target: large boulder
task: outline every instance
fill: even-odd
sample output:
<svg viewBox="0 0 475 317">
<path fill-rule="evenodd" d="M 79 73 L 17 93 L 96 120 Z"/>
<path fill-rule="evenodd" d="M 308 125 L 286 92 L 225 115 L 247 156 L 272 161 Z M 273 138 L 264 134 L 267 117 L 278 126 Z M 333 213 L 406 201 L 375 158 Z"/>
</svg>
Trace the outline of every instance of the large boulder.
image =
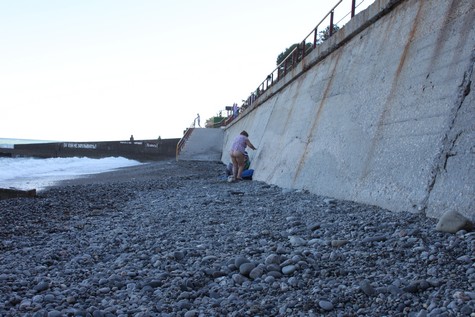
<svg viewBox="0 0 475 317">
<path fill-rule="evenodd" d="M 439 220 L 436 227 L 436 230 L 451 233 L 455 233 L 460 230 L 465 229 L 471 230 L 473 227 L 473 223 L 468 219 L 464 216 L 454 210 L 451 210 L 444 213 Z"/>
</svg>

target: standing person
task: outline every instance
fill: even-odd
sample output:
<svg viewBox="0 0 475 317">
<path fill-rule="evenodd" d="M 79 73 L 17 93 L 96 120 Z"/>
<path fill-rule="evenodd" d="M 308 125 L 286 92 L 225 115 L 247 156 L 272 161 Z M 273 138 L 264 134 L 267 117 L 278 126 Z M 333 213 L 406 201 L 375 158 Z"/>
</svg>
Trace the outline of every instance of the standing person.
<svg viewBox="0 0 475 317">
<path fill-rule="evenodd" d="M 231 181 L 236 180 L 242 180 L 241 176 L 245 166 L 246 161 L 245 156 L 246 150 L 245 152 L 247 146 L 256 151 L 256 147 L 249 141 L 248 136 L 249 136 L 246 131 L 242 131 L 234 140 L 231 149 L 230 154 L 233 165 L 233 176 Z"/>
<path fill-rule="evenodd" d="M 238 115 L 238 107 L 237 103 L 234 103 L 233 106 L 233 118 L 236 118 Z"/>
<path fill-rule="evenodd" d="M 201 129 L 200 120 L 200 116 L 198 112 L 197 116 L 194 121 L 194 126 L 196 126 L 196 122 Z"/>
</svg>

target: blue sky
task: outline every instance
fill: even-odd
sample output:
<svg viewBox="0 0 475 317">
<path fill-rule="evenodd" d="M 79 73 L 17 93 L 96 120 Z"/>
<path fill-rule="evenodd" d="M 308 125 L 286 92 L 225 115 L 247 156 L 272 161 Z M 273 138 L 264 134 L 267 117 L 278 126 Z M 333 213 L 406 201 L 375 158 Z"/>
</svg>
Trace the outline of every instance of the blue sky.
<svg viewBox="0 0 475 317">
<path fill-rule="evenodd" d="M 293 43 L 301 41 L 338 1 L 316 0 L 180 0 L 40 0 L 0 0 L 0 96 L 1 114 L 0 137 L 69 141 L 92 141 L 128 139 L 132 133 L 136 139 L 172 138 L 181 137 L 183 130 L 191 124 L 199 112 L 202 123 L 226 107 L 245 99 L 274 68 L 277 55 Z M 351 10 L 349 4 L 339 12 Z M 374 1 L 364 0 L 364 7 Z"/>
</svg>

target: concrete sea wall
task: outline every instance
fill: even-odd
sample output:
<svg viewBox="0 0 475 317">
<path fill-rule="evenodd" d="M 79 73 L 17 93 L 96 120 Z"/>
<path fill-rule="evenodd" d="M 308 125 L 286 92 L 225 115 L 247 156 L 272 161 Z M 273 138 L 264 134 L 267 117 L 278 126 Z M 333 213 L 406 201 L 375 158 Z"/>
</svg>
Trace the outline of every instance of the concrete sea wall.
<svg viewBox="0 0 475 317">
<path fill-rule="evenodd" d="M 219 128 L 190 128 L 187 139 L 176 160 L 193 161 L 214 161 L 218 162 L 221 160 L 223 145 L 223 140 L 224 130 Z"/>
<path fill-rule="evenodd" d="M 225 131 L 222 162 L 229 162 L 228 151 L 235 136 L 242 130 L 248 131 L 257 151 L 250 151 L 255 179 L 288 188 L 303 189 L 322 195 L 376 205 L 395 211 L 424 212 L 429 216 L 438 218 L 448 210 L 456 210 L 470 219 L 475 220 L 475 71 L 475 0 L 377 0 L 368 9 L 360 13 L 332 37 L 306 56 L 304 62 L 266 92 L 234 122 Z"/>
<path fill-rule="evenodd" d="M 179 139 L 164 139 L 156 140 L 118 141 L 94 142 L 68 142 L 48 143 L 26 144 L 16 144 L 13 149 L 5 149 L 4 154 L 10 156 L 26 156 L 41 157 L 45 158 L 50 157 L 84 157 L 97 158 L 115 156 L 119 156 L 141 161 L 160 160 L 174 158 L 176 153 L 176 147 Z"/>
</svg>

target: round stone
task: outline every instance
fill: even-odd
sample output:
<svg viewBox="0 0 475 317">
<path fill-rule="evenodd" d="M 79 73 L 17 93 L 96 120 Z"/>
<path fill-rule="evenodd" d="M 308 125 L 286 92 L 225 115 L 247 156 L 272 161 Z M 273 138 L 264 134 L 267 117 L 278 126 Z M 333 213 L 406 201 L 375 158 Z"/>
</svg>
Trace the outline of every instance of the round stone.
<svg viewBox="0 0 475 317">
<path fill-rule="evenodd" d="M 325 300 L 320 300 L 319 303 L 319 307 L 326 311 L 330 311 L 334 309 L 334 308 L 333 304 L 329 301 Z"/>
<path fill-rule="evenodd" d="M 296 270 L 296 266 L 294 265 L 287 265 L 282 268 L 282 273 L 285 275 L 289 275 L 293 274 Z"/>
</svg>

